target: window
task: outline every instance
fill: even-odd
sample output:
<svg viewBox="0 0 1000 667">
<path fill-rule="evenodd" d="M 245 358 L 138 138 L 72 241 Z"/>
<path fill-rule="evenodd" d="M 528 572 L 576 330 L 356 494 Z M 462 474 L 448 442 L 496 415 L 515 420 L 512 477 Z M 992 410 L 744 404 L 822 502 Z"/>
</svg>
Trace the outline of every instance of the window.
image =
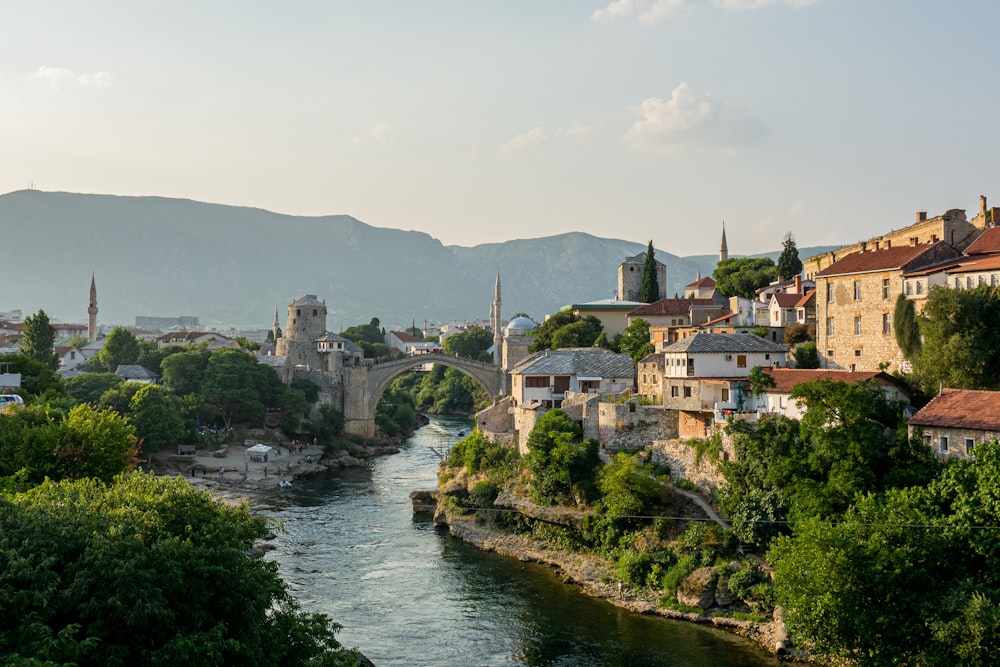
<svg viewBox="0 0 1000 667">
<path fill-rule="evenodd" d="M 745 354 L 737 355 L 737 368 L 746 368 L 747 364 L 747 358 Z"/>
<path fill-rule="evenodd" d="M 882 324 L 883 334 L 887 334 L 891 333 L 891 322 L 889 313 L 883 313 L 882 320 Z"/>
<path fill-rule="evenodd" d="M 833 357 L 834 355 L 834 350 L 832 349 L 828 349 L 827 352 L 828 357 Z"/>
<path fill-rule="evenodd" d="M 954 287 L 957 291 L 961 289 L 961 278 L 956 276 L 954 279 Z"/>
<path fill-rule="evenodd" d="M 683 387 L 684 398 L 691 398 L 692 394 L 692 388 L 688 386 Z"/>
<path fill-rule="evenodd" d="M 858 336 L 862 335 L 861 319 L 862 319 L 860 315 L 854 317 L 854 336 Z"/>
<path fill-rule="evenodd" d="M 965 438 L 965 449 L 967 455 L 971 455 L 976 441 L 972 438 Z"/>
<path fill-rule="evenodd" d="M 677 386 L 671 386 L 671 397 L 678 397 L 679 395 L 679 391 Z"/>
<path fill-rule="evenodd" d="M 834 318 L 828 317 L 826 321 L 826 331 L 828 337 L 833 337 L 835 332 L 834 323 Z"/>
<path fill-rule="evenodd" d="M 525 388 L 547 388 L 549 385 L 549 376 L 526 376 L 524 379 L 524 384 Z"/>
<path fill-rule="evenodd" d="M 694 359 L 687 359 L 687 375 L 692 376 L 695 374 Z"/>
<path fill-rule="evenodd" d="M 966 279 L 966 288 L 968 289 L 972 289 L 974 284 L 973 283 L 973 277 L 971 276 L 967 276 Z"/>
<path fill-rule="evenodd" d="M 948 452 L 948 447 L 949 443 L 948 440 L 948 436 L 940 436 L 940 452 L 944 453 Z"/>
<path fill-rule="evenodd" d="M 978 286 L 984 286 L 985 284 L 985 276 L 979 274 L 978 279 Z"/>
<path fill-rule="evenodd" d="M 854 300 L 861 300 L 861 281 L 856 279 L 853 283 Z"/>
<path fill-rule="evenodd" d="M 827 302 L 833 302 L 833 296 L 834 292 L 832 284 L 828 282 L 826 285 Z"/>
<path fill-rule="evenodd" d="M 887 277 L 882 280 L 882 299 L 889 299 L 889 291 L 890 281 Z"/>
<path fill-rule="evenodd" d="M 318 314 L 318 309 L 313 309 L 313 313 L 312 313 L 315 318 Z"/>
<path fill-rule="evenodd" d="M 916 289 L 916 293 L 917 295 L 921 295 L 923 293 L 923 289 L 922 282 L 918 280 L 915 285 Z"/>
<path fill-rule="evenodd" d="M 729 400 L 729 388 L 724 386 L 721 390 L 721 402 L 728 402 Z"/>
<path fill-rule="evenodd" d="M 925 435 L 923 436 L 924 440 L 924 444 L 929 447 L 931 444 L 931 436 L 929 435 Z"/>
<path fill-rule="evenodd" d="M 905 293 L 907 296 L 911 295 L 911 282 L 906 280 L 905 285 Z"/>
<path fill-rule="evenodd" d="M 990 283 L 991 286 L 997 286 L 998 282 L 998 275 L 996 274 L 991 274 L 991 278 Z"/>
<path fill-rule="evenodd" d="M 647 377 L 645 373 L 643 373 L 641 377 L 642 378 L 641 381 L 643 384 L 647 384 Z"/>
<path fill-rule="evenodd" d="M 856 348 L 854 351 L 854 356 L 857 357 L 861 357 L 862 355 L 862 348 Z"/>
</svg>

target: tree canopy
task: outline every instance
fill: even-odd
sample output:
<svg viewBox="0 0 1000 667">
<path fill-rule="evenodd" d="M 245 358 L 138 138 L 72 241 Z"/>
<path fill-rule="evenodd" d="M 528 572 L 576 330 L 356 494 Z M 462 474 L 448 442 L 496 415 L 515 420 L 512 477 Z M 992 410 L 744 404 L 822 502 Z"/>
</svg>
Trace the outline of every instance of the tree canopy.
<svg viewBox="0 0 1000 667">
<path fill-rule="evenodd" d="M 120 365 L 132 365 L 138 363 L 141 350 L 139 341 L 132 332 L 123 327 L 116 327 L 106 338 L 104 346 L 91 360 L 87 366 L 92 370 L 114 373 Z"/>
<path fill-rule="evenodd" d="M 44 364 L 54 371 L 59 367 L 59 360 L 54 350 L 55 336 L 55 328 L 51 325 L 48 317 L 44 310 L 39 310 L 36 314 L 25 318 L 22 338 L 19 352 L 26 357 Z"/>
<path fill-rule="evenodd" d="M 651 303 L 660 299 L 660 287 L 658 282 L 656 262 L 652 240 L 650 240 L 648 246 L 647 252 L 644 264 L 640 300 L 646 303 Z"/>
<path fill-rule="evenodd" d="M 591 314 L 581 318 L 566 308 L 548 318 L 540 325 L 527 334 L 532 340 L 527 351 L 532 353 L 547 349 L 555 349 L 573 347 L 591 347 L 603 331 L 603 324 Z"/>
<path fill-rule="evenodd" d="M 720 261 L 717 265 L 713 274 L 716 284 L 716 290 L 728 296 L 738 296 L 750 299 L 755 297 L 756 290 L 769 284 L 777 278 L 777 269 L 773 261 L 769 257 L 761 258 L 730 258 Z"/>
<path fill-rule="evenodd" d="M 357 663 L 357 655 L 343 651 L 334 636 L 339 627 L 323 615 L 303 613 L 278 575 L 276 564 L 246 553 L 269 528 L 245 507 L 229 507 L 184 482 L 136 472 L 104 482 L 95 479 L 61 482 L 48 481 L 24 493 L 0 500 L 0 577 L 4 603 L 0 608 L 0 659 L 4 664 L 45 665 L 348 665 Z"/>
<path fill-rule="evenodd" d="M 577 498 L 584 500 L 595 495 L 597 469 L 599 464 L 598 443 L 593 440 L 581 440 L 581 427 L 571 420 L 563 410 L 553 409 L 540 416 L 528 438 L 528 453 L 524 460 L 525 467 L 534 475 L 531 490 L 532 499 L 541 504 L 552 504 L 560 502 L 574 502 Z"/>
<path fill-rule="evenodd" d="M 789 280 L 801 273 L 803 268 L 792 232 L 788 231 L 783 240 L 783 249 L 779 257 L 776 268 L 778 277 L 784 280 Z"/>
<path fill-rule="evenodd" d="M 624 329 L 622 333 L 616 336 L 611 348 L 619 352 L 629 354 L 636 363 L 653 351 L 653 346 L 650 340 L 649 323 L 641 318 L 636 318 Z"/>
<path fill-rule="evenodd" d="M 443 352 L 450 355 L 456 355 L 480 361 L 491 361 L 491 355 L 487 353 L 488 348 L 494 343 L 493 333 L 481 327 L 473 327 L 467 330 L 446 337 L 442 345 Z"/>
</svg>

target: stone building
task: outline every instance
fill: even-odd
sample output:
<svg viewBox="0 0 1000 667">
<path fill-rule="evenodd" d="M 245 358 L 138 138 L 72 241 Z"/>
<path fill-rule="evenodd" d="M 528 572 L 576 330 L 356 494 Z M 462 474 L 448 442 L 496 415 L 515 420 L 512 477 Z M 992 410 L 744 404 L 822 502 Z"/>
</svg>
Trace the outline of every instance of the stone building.
<svg viewBox="0 0 1000 667">
<path fill-rule="evenodd" d="M 535 322 L 524 316 L 513 318 L 504 329 L 502 344 L 502 362 L 501 367 L 509 373 L 515 365 L 528 356 L 528 348 L 531 342 L 528 333 L 536 328 Z"/>
<path fill-rule="evenodd" d="M 919 429 L 922 433 L 925 444 L 943 458 L 973 458 L 975 445 L 1000 439 L 1000 392 L 992 391 L 949 389 L 945 388 L 907 422 L 911 435 Z"/>
<path fill-rule="evenodd" d="M 641 302 L 643 276 L 647 252 L 645 251 L 627 259 L 618 267 L 618 286 L 616 300 L 623 301 Z M 655 258 L 655 251 L 654 258 L 656 269 L 656 276 L 661 295 L 666 287 L 666 265 Z"/>
<path fill-rule="evenodd" d="M 845 256 L 816 274 L 817 349 L 824 367 L 854 370 L 878 370 L 881 363 L 888 363 L 890 368 L 898 368 L 905 362 L 891 327 L 896 297 L 904 291 L 904 274 L 948 263 L 961 256 L 957 250 L 943 240 L 930 243 L 886 247 L 880 244 L 873 247 L 863 246 L 861 251 Z"/>
<path fill-rule="evenodd" d="M 966 219 L 966 211 L 959 209 L 952 209 L 939 216 L 928 218 L 925 212 L 918 212 L 914 223 L 900 229 L 827 253 L 809 258 L 803 261 L 803 269 L 806 279 L 814 279 L 822 271 L 849 255 L 860 252 L 933 244 L 940 241 L 944 241 L 959 251 L 963 251 L 995 220 L 1000 218 L 1000 214 L 994 215 L 995 209 L 988 209 L 984 195 L 980 200 L 980 213 L 970 221 Z"/>
</svg>

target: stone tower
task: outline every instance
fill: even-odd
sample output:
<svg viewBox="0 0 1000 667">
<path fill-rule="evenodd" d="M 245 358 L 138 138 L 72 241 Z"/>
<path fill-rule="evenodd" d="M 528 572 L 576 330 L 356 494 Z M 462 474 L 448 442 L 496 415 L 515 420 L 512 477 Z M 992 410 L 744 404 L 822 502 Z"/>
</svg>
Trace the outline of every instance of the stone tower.
<svg viewBox="0 0 1000 667">
<path fill-rule="evenodd" d="M 722 235 L 720 249 L 719 260 L 720 262 L 728 259 L 728 250 L 725 229 L 725 225 L 723 220 L 722 227 Z"/>
<path fill-rule="evenodd" d="M 495 296 L 491 307 L 492 317 L 491 315 L 494 340 L 493 359 L 494 364 L 501 365 L 503 360 L 502 346 L 503 348 L 501 306 L 502 306 L 500 273 L 498 269 L 495 287 Z"/>
<path fill-rule="evenodd" d="M 647 250 L 627 259 L 618 267 L 618 285 L 616 300 L 621 301 L 641 302 L 642 286 Z M 662 262 L 655 260 L 657 280 L 661 295 L 665 294 L 667 289 L 666 276 L 666 265 Z"/>
<path fill-rule="evenodd" d="M 326 325 L 327 309 L 325 303 L 318 300 L 316 295 L 306 295 L 289 305 L 286 326 L 283 336 L 276 341 L 275 355 L 288 357 L 286 364 L 303 366 L 309 369 L 318 369 L 321 364 L 316 341 L 326 335 Z"/>
<path fill-rule="evenodd" d="M 95 276 L 92 272 L 92 280 L 89 295 L 89 303 L 87 311 L 88 315 L 88 336 L 89 342 L 96 342 L 98 330 L 97 327 L 97 315 L 98 311 L 97 300 L 97 292 L 96 287 Z"/>
</svg>

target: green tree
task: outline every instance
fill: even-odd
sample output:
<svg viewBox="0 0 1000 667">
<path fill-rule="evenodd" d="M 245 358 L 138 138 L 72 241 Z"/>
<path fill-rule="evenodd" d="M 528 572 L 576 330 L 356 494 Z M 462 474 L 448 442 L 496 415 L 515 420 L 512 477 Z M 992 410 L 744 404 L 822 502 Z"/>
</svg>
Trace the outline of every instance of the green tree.
<svg viewBox="0 0 1000 667">
<path fill-rule="evenodd" d="M 799 257 L 795 241 L 792 232 L 788 231 L 783 240 L 783 250 L 779 257 L 776 268 L 777 274 L 782 280 L 789 280 L 802 273 L 803 265 Z"/>
<path fill-rule="evenodd" d="M 31 399 L 41 401 L 57 399 L 60 395 L 61 380 L 58 374 L 46 363 L 38 361 L 21 354 L 13 354 L 9 355 L 0 355 L 0 362 L 4 365 L 5 371 L 21 375 L 21 386 L 19 392 L 27 400 Z"/>
<path fill-rule="evenodd" d="M 899 294 L 896 300 L 893 316 L 893 326 L 896 342 L 904 356 L 911 361 L 919 354 L 922 345 L 920 335 L 919 324 L 916 316 L 914 303 L 903 295 Z"/>
<path fill-rule="evenodd" d="M 716 288 L 719 292 L 728 296 L 740 296 L 751 300 L 755 298 L 756 290 L 769 284 L 777 278 L 777 269 L 773 261 L 769 258 L 730 258 L 720 261 L 713 272 L 713 276 L 716 282 Z"/>
<path fill-rule="evenodd" d="M 201 385 L 211 354 L 206 348 L 194 348 L 173 354 L 163 359 L 162 364 L 162 377 L 163 383 L 179 396 L 184 396 L 196 394 L 200 391 Z"/>
<path fill-rule="evenodd" d="M 795 368 L 806 369 L 816 369 L 820 368 L 820 360 L 816 345 L 814 341 L 808 341 L 798 346 L 794 352 L 795 364 Z"/>
<path fill-rule="evenodd" d="M 590 314 L 581 318 L 566 308 L 547 318 L 541 325 L 527 333 L 532 340 L 527 351 L 532 353 L 547 349 L 556 349 L 568 347 L 591 347 L 603 331 L 603 327 L 598 319 Z"/>
<path fill-rule="evenodd" d="M 116 327 L 106 338 L 104 346 L 91 360 L 88 364 L 88 368 L 94 371 L 114 373 L 120 365 L 137 365 L 141 350 L 139 342 L 133 333 L 124 327 Z"/>
<path fill-rule="evenodd" d="M 492 356 L 486 352 L 493 343 L 493 333 L 480 327 L 473 327 L 468 330 L 447 336 L 442 345 L 442 349 L 445 354 L 455 355 L 480 361 L 492 361 Z"/>
<path fill-rule="evenodd" d="M 657 270 L 653 244 L 650 239 L 648 246 L 647 252 L 644 264 L 640 300 L 646 303 L 651 303 L 660 299 L 660 287 L 658 283 Z"/>
<path fill-rule="evenodd" d="M 373 318 L 368 325 L 355 325 L 343 331 L 340 335 L 356 343 L 384 344 L 384 336 L 379 326 L 380 323 L 378 318 Z"/>
<path fill-rule="evenodd" d="M 801 322 L 787 325 L 784 330 L 784 340 L 786 345 L 790 347 L 802 343 L 814 340 L 810 326 Z"/>
<path fill-rule="evenodd" d="M 754 396 L 758 397 L 763 394 L 765 390 L 776 386 L 776 382 L 773 377 L 767 371 L 767 369 L 761 366 L 754 366 L 748 375 L 748 384 Z"/>
<path fill-rule="evenodd" d="M 547 412 L 538 419 L 527 441 L 528 453 L 524 459 L 525 467 L 532 474 L 531 497 L 537 503 L 549 505 L 561 502 L 573 502 L 594 497 L 596 493 L 596 471 L 599 464 L 598 443 L 593 440 L 581 441 L 581 428 L 561 410 L 555 409 Z"/>
<path fill-rule="evenodd" d="M 611 347 L 618 352 L 629 354 L 636 363 L 653 351 L 649 330 L 650 326 L 648 322 L 641 318 L 635 318 L 615 339 Z"/>
<path fill-rule="evenodd" d="M 88 403 L 96 406 L 104 393 L 110 389 L 117 388 L 124 380 L 113 373 L 96 373 L 88 372 L 68 378 L 63 381 L 63 388 L 65 395 L 78 403 Z"/>
<path fill-rule="evenodd" d="M 136 434 L 146 452 L 154 452 L 177 445 L 184 436 L 185 428 L 178 399 L 162 386 L 152 385 L 144 385 L 132 396 L 129 407 L 129 420 L 135 428 Z"/>
<path fill-rule="evenodd" d="M 246 507 L 229 507 L 183 481 L 134 472 L 107 484 L 93 479 L 59 483 L 49 481 L 11 499 L 0 499 L 0 553 L 0 584 L 4 591 L 4 604 L 0 606 L 0 663 L 26 665 L 324 665 L 357 665 L 358 655 L 343 651 L 335 637 L 338 626 L 322 615 L 302 613 L 272 561 L 247 555 L 253 544 L 270 529 Z"/>
<path fill-rule="evenodd" d="M 231 428 L 234 421 L 257 423 L 263 423 L 266 404 L 275 405 L 282 386 L 277 376 L 271 368 L 259 363 L 251 356 L 239 350 L 225 349 L 213 352 L 209 358 L 202 380 L 200 394 L 206 408 L 212 410 L 221 417 L 226 429 Z"/>
<path fill-rule="evenodd" d="M 20 353 L 26 357 L 44 364 L 54 371 L 58 368 L 59 360 L 54 350 L 55 336 L 55 328 L 50 324 L 49 319 L 44 310 L 39 310 L 35 315 L 26 317 L 24 321 L 23 333 L 20 346 Z"/>
<path fill-rule="evenodd" d="M 970 290 L 955 290 L 940 286 L 930 288 L 920 323 L 920 331 L 923 341 L 921 350 L 912 360 L 914 373 L 918 377 L 925 392 L 932 395 L 941 386 L 968 389 L 1000 390 L 1000 293 L 985 286 Z"/>
</svg>

